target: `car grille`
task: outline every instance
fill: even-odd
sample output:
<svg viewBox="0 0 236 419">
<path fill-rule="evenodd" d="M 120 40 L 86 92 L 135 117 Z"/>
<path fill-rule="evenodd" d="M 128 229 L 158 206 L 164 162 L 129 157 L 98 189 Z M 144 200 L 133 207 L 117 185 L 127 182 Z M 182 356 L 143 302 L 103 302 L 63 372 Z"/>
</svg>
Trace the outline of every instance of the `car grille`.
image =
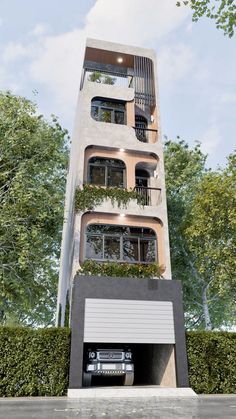
<svg viewBox="0 0 236 419">
<path fill-rule="evenodd" d="M 98 351 L 98 360 L 102 361 L 111 360 L 115 361 L 119 361 L 123 360 L 123 352 L 104 351 L 100 351 L 99 353 Z"/>
</svg>

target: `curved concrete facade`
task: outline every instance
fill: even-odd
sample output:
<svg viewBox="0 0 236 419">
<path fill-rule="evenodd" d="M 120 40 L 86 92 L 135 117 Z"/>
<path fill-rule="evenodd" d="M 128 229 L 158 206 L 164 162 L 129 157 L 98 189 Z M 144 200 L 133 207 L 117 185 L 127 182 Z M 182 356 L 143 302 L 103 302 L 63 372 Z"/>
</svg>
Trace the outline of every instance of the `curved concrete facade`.
<svg viewBox="0 0 236 419">
<path fill-rule="evenodd" d="M 126 87 L 93 82 L 83 79 L 77 105 L 74 131 L 72 139 L 65 205 L 65 212 L 62 242 L 60 274 L 58 294 L 58 312 L 60 316 L 59 323 L 63 325 L 67 294 L 70 292 L 73 279 L 83 259 L 83 237 L 84 233 L 83 214 L 74 212 L 74 195 L 77 187 L 82 187 L 87 180 L 87 164 L 91 156 L 109 156 L 124 161 L 126 168 L 126 187 L 135 187 L 135 167 L 150 168 L 149 187 L 158 188 L 159 193 L 150 205 L 140 206 L 134 199 L 122 210 L 108 200 L 94 209 L 93 215 L 102 214 L 108 222 L 110 216 L 117 217 L 117 225 L 120 221 L 120 212 L 129 219 L 145 219 L 145 225 L 158 224 L 158 261 L 162 268 L 163 279 L 171 279 L 171 275 L 166 198 L 163 154 L 159 114 L 157 76 L 155 56 L 154 52 L 150 50 L 88 39 L 85 54 L 84 70 L 94 59 L 94 66 L 101 64 L 101 68 L 106 70 L 115 69 L 117 74 L 117 58 L 123 57 L 122 72 L 126 63 L 127 74 L 133 74 L 134 82 L 132 87 Z M 94 120 L 91 115 L 91 102 L 95 97 L 121 101 L 126 104 L 126 124 L 122 125 Z M 149 133 L 149 142 L 142 142 L 137 139 L 134 127 L 137 112 L 141 115 L 145 115 L 147 120 Z M 151 92 L 155 91 L 155 98 L 150 99 L 151 93 L 145 100 L 150 100 L 150 105 L 138 103 L 143 99 L 137 99 L 137 85 L 143 90 L 142 83 L 147 85 Z M 142 70 L 143 74 L 147 71 L 149 79 L 147 84 L 137 73 Z M 141 69 L 135 72 L 134 61 L 140 60 Z M 153 64 L 153 72 L 150 76 L 150 66 L 145 70 L 149 58 Z M 129 225 L 135 225 L 134 221 Z"/>
</svg>

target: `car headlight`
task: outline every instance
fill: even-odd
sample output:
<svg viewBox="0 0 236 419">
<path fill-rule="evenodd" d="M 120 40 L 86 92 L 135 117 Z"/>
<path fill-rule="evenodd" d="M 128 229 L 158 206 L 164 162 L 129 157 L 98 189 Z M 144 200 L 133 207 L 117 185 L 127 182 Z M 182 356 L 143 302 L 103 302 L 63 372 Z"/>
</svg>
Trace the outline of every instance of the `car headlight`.
<svg viewBox="0 0 236 419">
<path fill-rule="evenodd" d="M 132 353 L 130 352 L 126 352 L 125 354 L 125 358 L 128 359 L 132 359 Z"/>
<path fill-rule="evenodd" d="M 90 352 L 89 353 L 89 359 L 95 359 L 96 357 L 96 353 L 92 351 Z"/>
</svg>

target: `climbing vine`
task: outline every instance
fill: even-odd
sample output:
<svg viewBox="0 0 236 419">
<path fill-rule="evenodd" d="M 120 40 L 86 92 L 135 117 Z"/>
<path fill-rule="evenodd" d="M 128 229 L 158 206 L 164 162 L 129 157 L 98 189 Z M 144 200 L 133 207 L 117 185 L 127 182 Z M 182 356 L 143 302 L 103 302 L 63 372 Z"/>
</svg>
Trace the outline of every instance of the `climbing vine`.
<svg viewBox="0 0 236 419">
<path fill-rule="evenodd" d="M 113 206 L 117 202 L 119 208 L 125 208 L 131 199 L 137 200 L 138 205 L 144 205 L 144 197 L 134 190 L 128 190 L 123 188 L 113 187 L 109 187 L 105 188 L 101 186 L 96 186 L 88 184 L 84 184 L 83 189 L 77 188 L 75 195 L 75 208 L 77 212 L 82 212 L 92 210 L 97 206 L 101 204 L 105 199 L 110 199 Z"/>
<path fill-rule="evenodd" d="M 148 265 L 139 263 L 135 264 L 124 263 L 112 262 L 107 262 L 99 263 L 93 260 L 86 260 L 76 274 L 83 275 L 106 276 L 117 277 L 126 278 L 124 277 L 143 278 L 161 278 L 161 269 L 157 263 L 147 264 Z"/>
</svg>

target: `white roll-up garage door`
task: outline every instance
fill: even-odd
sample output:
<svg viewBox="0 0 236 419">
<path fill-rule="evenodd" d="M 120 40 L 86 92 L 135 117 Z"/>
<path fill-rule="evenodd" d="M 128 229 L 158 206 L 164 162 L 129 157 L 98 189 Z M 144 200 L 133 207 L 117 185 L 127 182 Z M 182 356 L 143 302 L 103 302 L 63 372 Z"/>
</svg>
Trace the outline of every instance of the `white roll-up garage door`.
<svg viewBox="0 0 236 419">
<path fill-rule="evenodd" d="M 175 343 L 173 312 L 173 302 L 159 301 L 128 300 L 114 299 L 86 299 L 85 302 L 84 342 L 91 342 L 136 343 L 171 344 Z"/>
</svg>

